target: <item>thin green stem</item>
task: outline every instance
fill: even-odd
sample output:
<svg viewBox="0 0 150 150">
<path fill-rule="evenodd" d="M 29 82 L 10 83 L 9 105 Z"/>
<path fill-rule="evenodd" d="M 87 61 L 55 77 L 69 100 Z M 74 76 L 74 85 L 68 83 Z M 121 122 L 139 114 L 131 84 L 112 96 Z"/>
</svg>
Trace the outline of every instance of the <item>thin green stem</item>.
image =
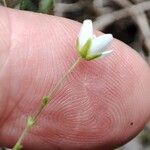
<svg viewBox="0 0 150 150">
<path fill-rule="evenodd" d="M 29 129 L 28 126 L 26 126 L 23 131 L 17 142 L 13 148 L 12 150 L 18 150 L 22 149 L 22 142 L 27 133 Z"/>
<path fill-rule="evenodd" d="M 52 98 L 52 97 L 54 94 L 62 84 L 63 82 L 72 71 L 80 62 L 81 61 L 81 57 L 79 57 L 71 66 L 63 75 L 57 83 L 53 88 L 48 94 L 46 97 L 48 98 L 48 103 Z M 36 120 L 41 113 L 45 107 L 46 105 L 45 106 L 41 105 L 36 114 L 33 118 Z"/>
<path fill-rule="evenodd" d="M 52 96 L 55 92 L 61 85 L 68 75 L 68 73 L 69 75 L 72 71 L 81 60 L 80 56 L 71 66 L 68 70 L 69 71 L 66 71 L 62 77 L 57 83 L 53 89 L 49 92 L 48 96 L 49 98 L 52 97 Z"/>
<path fill-rule="evenodd" d="M 6 0 L 3 0 L 3 4 L 6 8 L 7 6 Z"/>
<path fill-rule="evenodd" d="M 34 122 L 33 125 L 35 124 L 38 118 L 44 109 L 52 98 L 55 93 L 60 87 L 64 81 L 73 70 L 80 62 L 81 61 L 81 57 L 79 57 L 70 67 L 63 75 L 57 83 L 47 95 L 46 98 L 49 100 L 44 104 L 40 105 L 40 106 L 36 114 L 32 117 L 32 121 Z M 18 150 L 22 149 L 22 143 L 27 133 L 32 127 L 33 126 L 29 126 L 27 123 L 26 126 L 17 142 L 13 148 L 12 150 Z"/>
</svg>

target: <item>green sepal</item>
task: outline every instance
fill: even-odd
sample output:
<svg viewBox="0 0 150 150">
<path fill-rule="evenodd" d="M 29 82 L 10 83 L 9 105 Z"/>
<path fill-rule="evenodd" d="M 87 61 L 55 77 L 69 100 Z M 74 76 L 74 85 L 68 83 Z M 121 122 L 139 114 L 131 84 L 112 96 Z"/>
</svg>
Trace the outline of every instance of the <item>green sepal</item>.
<svg viewBox="0 0 150 150">
<path fill-rule="evenodd" d="M 48 96 L 44 96 L 42 99 L 42 106 L 46 106 L 47 105 L 49 101 L 49 97 Z"/>
<path fill-rule="evenodd" d="M 83 59 L 86 59 L 88 61 L 95 59 L 101 56 L 103 54 L 96 54 L 94 55 L 87 55 L 86 58 Z"/>
<path fill-rule="evenodd" d="M 35 119 L 33 117 L 29 116 L 28 115 L 27 122 L 27 127 L 31 128 L 31 126 L 32 128 L 35 123 Z"/>
<path fill-rule="evenodd" d="M 92 39 L 90 37 L 84 45 L 79 52 L 80 52 L 82 58 L 86 58 L 87 55 L 92 43 Z"/>
<path fill-rule="evenodd" d="M 24 147 L 20 144 L 16 144 L 14 148 L 11 150 L 20 150 Z"/>
</svg>

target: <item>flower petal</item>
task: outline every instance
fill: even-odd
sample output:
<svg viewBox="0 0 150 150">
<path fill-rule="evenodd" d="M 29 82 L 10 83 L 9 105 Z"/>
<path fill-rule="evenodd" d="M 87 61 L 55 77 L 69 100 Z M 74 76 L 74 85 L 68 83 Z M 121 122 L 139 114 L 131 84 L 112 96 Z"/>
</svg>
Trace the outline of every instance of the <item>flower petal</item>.
<svg viewBox="0 0 150 150">
<path fill-rule="evenodd" d="M 93 54 L 91 55 L 103 52 L 111 42 L 113 39 L 113 38 L 112 34 L 105 34 L 103 35 L 102 35 L 98 37 L 93 39 L 91 47 L 89 51 L 90 51 L 90 54 Z"/>
<path fill-rule="evenodd" d="M 108 56 L 114 51 L 112 50 L 108 50 L 110 51 L 106 51 L 102 52 L 101 58 L 103 58 Z"/>
<path fill-rule="evenodd" d="M 88 19 L 86 21 L 85 19 L 81 27 L 79 35 L 79 47 L 82 48 L 87 41 L 88 40 L 91 38 L 92 39 L 93 32 L 93 28 L 92 21 Z"/>
</svg>

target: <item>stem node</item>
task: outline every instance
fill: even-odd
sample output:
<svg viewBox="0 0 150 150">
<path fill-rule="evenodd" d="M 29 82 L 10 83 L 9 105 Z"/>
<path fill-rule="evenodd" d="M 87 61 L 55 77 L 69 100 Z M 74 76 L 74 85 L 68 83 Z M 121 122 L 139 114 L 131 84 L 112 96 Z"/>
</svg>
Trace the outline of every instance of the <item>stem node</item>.
<svg viewBox="0 0 150 150">
<path fill-rule="evenodd" d="M 28 115 L 26 124 L 25 128 L 22 133 L 20 137 L 15 145 L 12 150 L 21 150 L 23 148 L 22 143 L 25 137 L 25 136 L 33 126 L 36 123 L 37 119 L 42 112 L 45 107 L 49 102 L 52 98 L 56 91 L 57 90 L 59 89 L 63 82 L 72 71 L 77 65 L 81 61 L 81 57 L 79 57 L 70 67 L 63 75 L 54 87 L 49 93 L 47 96 L 43 96 L 41 102 L 41 104 L 36 114 L 32 117 L 33 116 L 29 116 Z"/>
</svg>

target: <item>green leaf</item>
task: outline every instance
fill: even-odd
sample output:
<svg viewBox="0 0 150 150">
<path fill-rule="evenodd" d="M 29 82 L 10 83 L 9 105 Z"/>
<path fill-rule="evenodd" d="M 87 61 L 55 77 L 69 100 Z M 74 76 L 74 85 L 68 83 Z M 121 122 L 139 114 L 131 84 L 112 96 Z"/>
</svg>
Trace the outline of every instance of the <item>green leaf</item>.
<svg viewBox="0 0 150 150">
<path fill-rule="evenodd" d="M 82 58 L 86 58 L 86 57 L 88 53 L 89 48 L 90 49 L 92 43 L 92 39 L 90 37 L 84 45 L 79 52 L 80 53 Z"/>
<path fill-rule="evenodd" d="M 40 0 L 39 5 L 38 12 L 42 13 L 49 14 L 49 12 L 53 9 L 54 5 L 54 0 Z"/>
</svg>

